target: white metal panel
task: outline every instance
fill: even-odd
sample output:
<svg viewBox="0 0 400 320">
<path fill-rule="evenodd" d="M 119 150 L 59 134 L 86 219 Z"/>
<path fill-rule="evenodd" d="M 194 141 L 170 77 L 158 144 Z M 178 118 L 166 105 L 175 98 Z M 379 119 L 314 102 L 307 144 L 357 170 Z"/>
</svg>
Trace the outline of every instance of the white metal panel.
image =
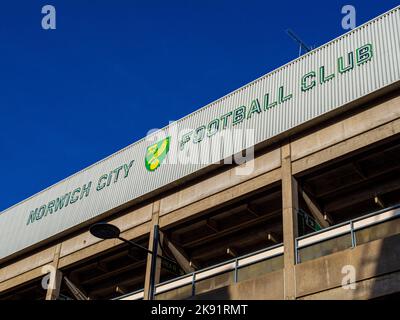
<svg viewBox="0 0 400 320">
<path fill-rule="evenodd" d="M 175 123 L 150 136 L 150 138 L 158 137 L 161 132 L 171 136 L 171 149 L 164 163 L 154 172 L 147 171 L 144 164 L 144 159 L 147 147 L 152 143 L 147 139 L 143 139 L 12 207 L 0 213 L 0 260 L 12 254 L 53 236 L 129 202 L 181 179 L 210 164 L 173 164 L 167 162 L 175 155 L 183 154 L 178 148 L 179 136 L 170 130 L 176 125 L 178 131 L 185 129 L 195 129 L 243 105 L 249 108 L 252 100 L 257 99 L 262 103 L 265 94 L 270 93 L 272 100 L 281 85 L 292 94 L 293 98 L 277 106 L 252 117 L 235 126 L 230 123 L 227 129 L 254 129 L 254 140 L 237 146 L 231 152 L 236 153 L 247 147 L 260 143 L 297 126 L 400 80 L 400 66 L 399 62 L 400 42 L 399 36 L 400 18 L 400 11 L 398 7 L 389 12 L 264 76 L 179 120 Z M 27 225 L 30 211 L 45 205 L 66 193 L 84 185 L 92 180 L 92 188 L 89 196 L 39 220 Z M 344 74 L 337 74 L 337 59 L 368 43 L 373 45 L 373 59 Z M 313 70 L 317 71 L 321 65 L 326 67 L 328 73 L 336 71 L 335 78 L 308 91 L 303 92 L 300 85 L 302 76 Z M 99 177 L 135 159 L 128 177 L 119 181 L 100 191 L 95 190 Z M 205 144 L 206 139 L 196 145 L 190 142 L 185 146 L 200 148 Z M 222 152 L 218 151 L 218 158 L 223 158 Z"/>
<path fill-rule="evenodd" d="M 326 239 L 330 239 L 336 236 L 342 235 L 351 232 L 351 228 L 350 224 L 347 224 L 336 228 L 321 232 L 315 235 L 299 240 L 298 244 L 298 248 L 300 248 L 319 242 L 321 242 Z"/>
<path fill-rule="evenodd" d="M 400 209 L 396 209 L 388 211 L 387 211 L 383 213 L 369 217 L 365 219 L 359 220 L 354 222 L 353 226 L 354 230 L 356 230 L 364 228 L 382 222 L 400 215 Z"/>
<path fill-rule="evenodd" d="M 142 292 L 138 292 L 131 295 L 126 296 L 120 299 L 117 300 L 139 300 L 144 298 L 144 291 L 140 291 Z"/>
<path fill-rule="evenodd" d="M 212 276 L 216 274 L 222 273 L 228 271 L 234 270 L 235 268 L 235 262 L 229 262 L 231 263 L 224 264 L 217 267 L 200 272 L 195 274 L 195 281 L 199 281 L 203 279 L 205 279 Z"/>
<path fill-rule="evenodd" d="M 156 294 L 158 294 L 177 288 L 187 285 L 192 283 L 193 279 L 193 276 L 191 275 L 186 276 L 188 277 L 184 277 L 180 279 L 160 285 L 161 286 L 156 287 Z"/>
<path fill-rule="evenodd" d="M 275 256 L 283 254 L 284 250 L 283 245 L 276 248 L 259 253 L 248 257 L 243 258 L 238 260 L 238 268 L 243 267 L 272 257 Z"/>
</svg>

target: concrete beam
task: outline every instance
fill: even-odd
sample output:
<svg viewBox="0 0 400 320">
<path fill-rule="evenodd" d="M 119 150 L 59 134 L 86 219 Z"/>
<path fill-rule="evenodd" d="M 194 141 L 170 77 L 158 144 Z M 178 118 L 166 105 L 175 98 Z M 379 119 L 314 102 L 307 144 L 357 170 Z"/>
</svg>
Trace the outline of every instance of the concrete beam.
<svg viewBox="0 0 400 320">
<path fill-rule="evenodd" d="M 54 276 L 53 274 L 50 274 L 50 277 L 54 277 L 54 278 L 50 280 L 49 286 L 46 293 L 46 300 L 56 300 L 59 298 L 60 290 L 62 282 L 63 276 L 62 272 L 56 268 Z"/>
<path fill-rule="evenodd" d="M 381 197 L 377 195 L 374 198 L 374 200 L 375 204 L 376 204 L 382 208 L 382 209 L 385 208 L 385 205 Z"/>
<path fill-rule="evenodd" d="M 276 182 L 280 180 L 281 176 L 281 170 L 278 168 L 237 185 L 201 200 L 190 204 L 184 207 L 160 217 L 160 228 L 172 225 L 177 222 L 204 211 L 208 209 L 214 208 L 234 199 Z"/>
<path fill-rule="evenodd" d="M 238 254 L 234 248 L 230 247 L 231 248 L 227 248 L 226 253 L 232 257 L 234 258 L 238 257 Z"/>
<path fill-rule="evenodd" d="M 324 213 L 324 220 L 326 221 L 331 225 L 335 224 L 334 223 L 334 222 L 330 215 L 326 213 Z"/>
<path fill-rule="evenodd" d="M 246 210 L 250 213 L 255 217 L 257 218 L 261 215 L 260 214 L 256 212 L 257 211 L 253 208 L 254 207 L 248 204 L 246 204 Z"/>
<path fill-rule="evenodd" d="M 200 269 L 200 267 L 199 263 L 192 259 L 193 260 L 190 260 L 189 264 L 191 268 L 196 269 L 196 270 Z"/>
<path fill-rule="evenodd" d="M 249 220 L 238 225 L 231 226 L 224 229 L 220 229 L 218 233 L 208 235 L 200 239 L 197 238 L 186 243 L 183 238 L 181 240 L 185 247 L 194 247 L 200 244 L 203 244 L 209 241 L 214 241 L 217 239 L 228 235 L 234 233 L 239 230 L 242 229 L 257 225 L 262 222 L 266 221 L 275 217 L 277 213 L 280 213 L 281 209 L 274 211 L 267 215 L 260 216 L 256 218 Z M 265 233 L 264 236 L 265 238 Z"/>
<path fill-rule="evenodd" d="M 383 194 L 394 191 L 400 189 L 399 183 L 398 179 L 393 178 L 393 179 L 384 183 L 375 184 L 371 184 L 371 187 L 365 188 L 358 192 L 352 194 L 339 197 L 339 195 L 335 200 L 330 202 L 325 205 L 325 210 L 328 212 L 339 210 L 345 208 L 350 205 L 358 203 L 363 201 L 368 200 L 374 201 L 374 195 L 378 194 Z"/>
<path fill-rule="evenodd" d="M 348 144 L 356 150 L 358 142 L 354 143 L 357 139 L 352 138 L 360 137 L 367 133 L 367 134 L 382 126 L 382 127 L 391 122 L 397 121 L 400 117 L 399 104 L 400 106 L 400 95 L 385 101 L 377 101 L 364 105 L 361 111 L 353 114 L 346 118 L 339 121 L 332 122 L 315 131 L 302 136 L 292 142 L 292 151 L 293 155 L 292 159 L 295 161 L 306 158 L 323 150 L 327 150 L 331 148 L 343 144 Z M 372 139 L 364 142 L 368 145 L 375 141 L 373 135 L 369 135 Z M 396 134 L 393 132 L 386 132 L 391 135 Z M 311 167 L 315 167 L 314 163 L 310 163 Z M 340 152 L 340 149 L 333 152 Z"/>
<path fill-rule="evenodd" d="M 356 161 L 355 161 L 353 162 L 352 163 L 352 164 L 355 170 L 360 177 L 364 180 L 366 180 L 368 178 L 366 174 L 360 164 Z"/>
<path fill-rule="evenodd" d="M 268 233 L 267 236 L 267 240 L 272 242 L 276 244 L 279 243 L 278 238 L 275 234 L 276 233 Z"/>
<path fill-rule="evenodd" d="M 212 219 L 207 219 L 206 224 L 210 229 L 217 233 L 219 232 L 219 227 L 216 221 Z"/>
<path fill-rule="evenodd" d="M 123 295 L 128 293 L 128 291 L 124 288 L 121 286 L 117 286 L 115 289 L 116 293 Z"/>
<path fill-rule="evenodd" d="M 194 271 L 196 271 L 195 270 L 191 264 L 189 259 L 186 256 L 183 249 L 173 243 L 164 235 L 164 241 L 171 252 L 180 266 L 186 273 L 190 273 Z"/>
<path fill-rule="evenodd" d="M 66 277 L 64 277 L 64 279 L 65 283 L 72 294 L 75 298 L 77 300 L 89 300 L 89 296 L 88 298 L 84 292 L 79 288 L 70 280 Z"/>
<path fill-rule="evenodd" d="M 299 189 L 301 194 L 311 213 L 321 227 L 325 228 L 330 226 L 329 222 L 325 219 L 324 215 L 321 211 L 318 205 L 315 200 L 316 199 L 311 199 L 311 198 L 305 191 L 300 188 Z"/>
<path fill-rule="evenodd" d="M 47 289 L 46 298 L 46 300 L 57 300 L 59 296 L 61 286 L 62 282 L 62 274 L 60 270 L 58 269 L 59 267 L 59 262 L 61 247 L 61 243 L 55 247 L 55 249 L 52 266 L 54 269 L 54 274 L 52 271 L 50 274 L 50 278 L 49 285 Z"/>
<path fill-rule="evenodd" d="M 339 141 L 335 144 L 310 154 L 293 162 L 293 174 L 298 174 L 332 160 L 336 159 L 349 153 L 377 142 L 390 137 L 396 134 L 400 133 L 400 119 L 397 119 L 378 127 L 362 133 L 346 140 Z"/>
<path fill-rule="evenodd" d="M 283 219 L 283 231 L 284 253 L 284 299 L 296 299 L 295 255 L 295 239 L 298 235 L 298 223 L 297 219 L 298 211 L 298 191 L 297 182 L 292 173 L 291 148 L 290 144 L 287 144 L 281 147 L 282 165 L 282 205 L 283 209 L 282 213 Z"/>
<path fill-rule="evenodd" d="M 154 247 L 155 236 L 154 231 L 154 226 L 159 224 L 160 201 L 153 202 L 152 216 L 152 220 L 149 239 L 149 244 L 148 249 L 152 251 Z M 144 288 L 144 300 L 150 300 L 151 274 L 151 268 L 152 254 L 148 254 L 147 258 L 146 267 L 145 279 Z M 157 260 L 155 274 L 155 284 L 159 283 L 160 277 L 161 261 L 158 257 Z M 162 255 L 161 248 L 157 243 L 158 249 L 158 254 Z M 160 235 L 161 237 L 161 232 Z"/>
<path fill-rule="evenodd" d="M 86 247 L 61 258 L 60 259 L 60 268 L 63 268 L 67 266 L 77 262 L 88 258 L 112 248 L 117 246 L 121 244 L 121 241 L 117 239 L 113 240 L 106 240 L 100 241 L 92 245 Z M 142 224 L 137 226 L 122 233 L 121 234 L 122 238 L 131 239 L 137 238 L 144 235 L 150 231 L 151 225 L 151 221 Z"/>
<path fill-rule="evenodd" d="M 39 267 L 34 269 L 27 272 L 21 274 L 13 278 L 0 283 L 0 291 L 1 293 L 9 290 L 22 284 L 35 279 L 39 279 L 44 276 L 43 275 L 42 271 L 42 267 Z"/>
</svg>

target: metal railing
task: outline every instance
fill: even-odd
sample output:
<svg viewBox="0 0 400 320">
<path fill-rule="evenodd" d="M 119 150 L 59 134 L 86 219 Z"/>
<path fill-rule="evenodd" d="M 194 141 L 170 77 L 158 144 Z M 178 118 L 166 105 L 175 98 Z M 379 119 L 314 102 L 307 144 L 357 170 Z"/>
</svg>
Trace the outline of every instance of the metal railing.
<svg viewBox="0 0 400 320">
<path fill-rule="evenodd" d="M 296 263 L 300 263 L 299 250 L 304 248 L 336 238 L 343 235 L 349 234 L 351 241 L 351 247 L 357 246 L 356 231 L 394 219 L 399 218 L 400 216 L 400 204 L 392 207 L 383 209 L 379 211 L 375 212 L 335 225 L 331 227 L 296 238 L 295 245 Z"/>
<path fill-rule="evenodd" d="M 156 285 L 155 295 L 156 295 L 176 289 L 180 288 L 187 285 L 191 285 L 192 289 L 192 296 L 196 295 L 196 282 L 207 279 L 230 271 L 234 271 L 234 283 L 238 282 L 238 272 L 240 268 L 247 266 L 278 256 L 283 255 L 283 244 L 279 244 L 249 254 L 226 261 L 182 276 L 164 282 Z M 144 295 L 143 289 L 117 298 L 115 300 L 136 300 L 143 299 Z"/>
<path fill-rule="evenodd" d="M 164 282 L 156 285 L 155 294 L 156 295 L 186 286 L 191 285 L 193 297 L 196 293 L 196 282 L 207 279 L 230 271 L 234 271 L 234 283 L 238 282 L 238 272 L 240 268 L 278 256 L 283 255 L 283 244 L 279 244 L 249 254 L 226 261 L 219 264 L 184 275 Z M 351 240 L 351 247 L 357 246 L 356 231 L 364 229 L 396 218 L 400 218 L 400 204 L 354 219 L 306 235 L 295 239 L 295 245 L 296 263 L 300 263 L 299 250 L 320 243 L 348 234 Z M 143 299 L 144 295 L 144 290 L 143 289 L 115 298 L 118 300 L 136 300 Z"/>
</svg>

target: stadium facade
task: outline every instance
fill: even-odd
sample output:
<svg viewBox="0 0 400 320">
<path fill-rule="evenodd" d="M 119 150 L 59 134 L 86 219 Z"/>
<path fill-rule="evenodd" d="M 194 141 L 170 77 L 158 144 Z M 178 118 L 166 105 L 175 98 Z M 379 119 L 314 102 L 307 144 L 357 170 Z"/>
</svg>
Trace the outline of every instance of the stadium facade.
<svg viewBox="0 0 400 320">
<path fill-rule="evenodd" d="M 275 70 L 89 167 L 0 213 L 0 299 L 344 299 L 382 299 L 400 296 L 400 6 Z M 119 227 L 122 239 L 98 239 L 88 230 L 99 221 Z M 143 247 L 158 255 L 146 252 Z"/>
</svg>

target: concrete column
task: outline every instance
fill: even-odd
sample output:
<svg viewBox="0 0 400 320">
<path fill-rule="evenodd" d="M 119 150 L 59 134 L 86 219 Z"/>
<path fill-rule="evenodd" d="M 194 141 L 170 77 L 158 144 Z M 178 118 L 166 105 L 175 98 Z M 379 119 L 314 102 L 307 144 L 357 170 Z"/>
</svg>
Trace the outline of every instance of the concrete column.
<svg viewBox="0 0 400 320">
<path fill-rule="evenodd" d="M 297 220 L 298 204 L 298 191 L 297 182 L 292 175 L 291 150 L 290 142 L 281 148 L 282 166 L 282 200 L 283 232 L 284 254 L 284 299 L 296 299 L 295 265 L 295 239 L 298 235 L 298 224 Z"/>
<path fill-rule="evenodd" d="M 61 248 L 61 244 L 58 244 L 55 249 L 54 257 L 53 258 L 52 267 L 53 267 L 55 271 L 50 273 L 50 281 L 49 286 L 47 290 L 46 296 L 46 300 L 57 300 L 59 296 L 61 286 L 62 282 L 62 272 L 58 269 L 60 253 Z"/>
<path fill-rule="evenodd" d="M 153 202 L 152 218 L 152 222 L 150 230 L 148 249 L 153 251 L 154 233 L 154 226 L 159 224 L 160 200 Z M 151 265 L 152 255 L 148 254 L 147 258 L 146 267 L 145 279 L 144 288 L 144 300 L 149 300 L 150 286 Z M 156 265 L 155 278 L 155 284 L 159 283 L 160 279 L 161 261 L 158 257 Z M 162 255 L 161 254 L 161 249 L 158 245 L 158 254 Z M 159 233 L 160 238 L 162 233 Z M 162 238 L 159 239 L 162 240 Z"/>
</svg>

